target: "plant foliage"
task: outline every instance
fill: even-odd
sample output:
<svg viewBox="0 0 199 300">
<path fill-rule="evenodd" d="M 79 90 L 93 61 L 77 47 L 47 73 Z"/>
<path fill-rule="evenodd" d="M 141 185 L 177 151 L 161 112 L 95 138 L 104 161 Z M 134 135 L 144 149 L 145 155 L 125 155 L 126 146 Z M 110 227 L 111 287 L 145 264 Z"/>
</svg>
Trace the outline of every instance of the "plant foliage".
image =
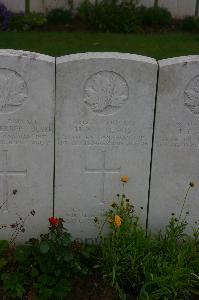
<svg viewBox="0 0 199 300">
<path fill-rule="evenodd" d="M 190 185 L 183 203 L 179 218 L 172 214 L 170 221 L 164 232 L 155 235 L 149 234 L 147 235 L 145 231 L 139 223 L 139 216 L 136 216 L 134 209 L 125 195 L 118 195 L 118 199 L 112 204 L 112 208 L 107 212 L 105 223 L 109 223 L 110 234 L 105 237 L 100 229 L 100 244 L 101 254 L 99 257 L 99 266 L 103 275 L 118 292 L 120 299 L 126 299 L 128 294 L 136 296 L 142 300 L 146 299 L 155 300 L 163 299 L 167 300 L 180 299 L 191 299 L 192 293 L 197 294 L 199 286 L 199 254 L 199 238 L 198 229 L 195 228 L 193 237 L 189 237 L 184 233 L 187 225 L 186 218 L 183 213 L 187 196 L 191 187 Z"/>
<path fill-rule="evenodd" d="M 33 290 L 37 300 L 38 299 L 44 300 L 51 299 L 63 299 L 70 293 L 73 280 L 87 273 L 87 267 L 81 261 L 81 251 L 76 251 L 75 244 L 71 239 L 70 234 L 63 228 L 63 219 L 57 219 L 58 223 L 55 225 L 51 224 L 49 228 L 49 233 L 41 235 L 40 239 L 31 239 L 27 244 L 16 246 L 13 253 L 10 257 L 7 254 L 6 264 L 10 262 L 12 266 L 8 273 L 4 262 L 4 264 L 1 274 L 1 279 L 4 291 L 10 297 L 14 299 L 21 299 L 29 289 Z M 7 245 L 4 240 L 0 244 L 1 253 L 7 249 Z M 5 255 L 1 255 L 1 259 L 6 257 Z"/>
<path fill-rule="evenodd" d="M 9 22 L 11 13 L 10 13 L 6 7 L 3 3 L 0 3 L 0 27 L 2 30 L 6 30 L 8 27 Z"/>
<path fill-rule="evenodd" d="M 199 31 L 199 18 L 194 17 L 190 16 L 186 17 L 182 20 L 182 29 L 186 31 L 190 31 L 192 32 Z"/>
<path fill-rule="evenodd" d="M 72 18 L 72 14 L 70 10 L 66 10 L 59 8 L 57 8 L 50 11 L 47 17 L 47 20 L 48 24 L 57 25 L 65 25 L 70 23 Z"/>
<path fill-rule="evenodd" d="M 124 1 L 120 3 L 117 1 L 110 1 L 104 0 L 98 3 L 94 4 L 87 0 L 80 5 L 79 9 L 79 13 L 82 20 L 89 25 L 99 30 L 105 31 L 116 32 L 122 32 L 126 33 L 134 31 L 136 27 L 136 9 L 135 1 Z"/>
<path fill-rule="evenodd" d="M 27 31 L 32 30 L 36 28 L 40 28 L 44 26 L 47 22 L 47 20 L 45 16 L 41 14 L 37 13 L 33 12 L 35 13 L 23 14 L 24 13 L 18 14 L 12 14 L 10 18 L 9 27 L 10 30 L 25 31 Z"/>
</svg>

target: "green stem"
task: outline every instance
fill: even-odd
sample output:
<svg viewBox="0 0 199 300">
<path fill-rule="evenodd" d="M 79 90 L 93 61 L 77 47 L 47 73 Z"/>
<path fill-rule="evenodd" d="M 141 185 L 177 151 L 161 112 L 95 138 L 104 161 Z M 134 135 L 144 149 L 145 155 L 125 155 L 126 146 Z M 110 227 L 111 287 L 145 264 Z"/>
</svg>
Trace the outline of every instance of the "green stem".
<svg viewBox="0 0 199 300">
<path fill-rule="evenodd" d="M 74 9 L 74 1 L 72 0 L 68 0 L 68 3 L 71 11 L 72 10 Z"/>
<path fill-rule="evenodd" d="M 122 198 L 125 192 L 125 184 L 123 182 L 122 194 Z"/>
<path fill-rule="evenodd" d="M 108 220 L 108 216 L 103 223 L 99 230 L 99 233 L 97 237 L 97 241 L 101 236 L 101 234 L 105 225 Z"/>
<path fill-rule="evenodd" d="M 198 17 L 199 13 L 199 0 L 197 0 L 196 3 L 195 13 L 195 17 Z"/>
<path fill-rule="evenodd" d="M 189 186 L 187 190 L 183 201 L 183 205 L 182 205 L 179 217 L 178 221 L 179 223 L 182 216 L 183 211 L 185 206 L 188 194 L 191 188 L 191 186 Z"/>
<path fill-rule="evenodd" d="M 30 0 L 25 0 L 25 13 L 28 14 L 30 13 Z"/>
<path fill-rule="evenodd" d="M 159 0 L 154 0 L 154 7 L 158 7 L 159 5 Z"/>
</svg>

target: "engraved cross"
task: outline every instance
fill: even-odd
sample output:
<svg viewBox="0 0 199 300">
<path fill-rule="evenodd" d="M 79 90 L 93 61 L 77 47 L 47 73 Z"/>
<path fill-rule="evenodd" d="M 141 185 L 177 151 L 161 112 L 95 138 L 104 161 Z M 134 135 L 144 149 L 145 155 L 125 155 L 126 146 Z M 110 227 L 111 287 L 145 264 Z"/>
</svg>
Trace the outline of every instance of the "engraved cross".
<svg viewBox="0 0 199 300">
<path fill-rule="evenodd" d="M 105 175 L 108 174 L 119 174 L 120 172 L 120 168 L 111 169 L 107 168 L 106 167 L 106 150 L 102 150 L 103 158 L 102 164 L 102 168 L 97 169 L 93 169 L 85 168 L 85 173 L 92 174 L 100 174 L 102 175 L 101 180 L 101 200 L 100 204 L 103 205 L 104 205 L 105 201 Z"/>
<path fill-rule="evenodd" d="M 7 154 L 8 150 L 3 150 L 3 159 L 2 170 L 0 170 L 0 176 L 4 177 L 3 178 L 3 183 L 2 187 L 3 191 L 3 199 L 2 203 L 0 207 L 5 207 L 4 213 L 8 211 L 8 201 L 9 197 L 8 192 L 8 176 L 26 176 L 27 174 L 27 170 L 21 171 L 14 171 L 8 170 L 8 156 Z"/>
</svg>

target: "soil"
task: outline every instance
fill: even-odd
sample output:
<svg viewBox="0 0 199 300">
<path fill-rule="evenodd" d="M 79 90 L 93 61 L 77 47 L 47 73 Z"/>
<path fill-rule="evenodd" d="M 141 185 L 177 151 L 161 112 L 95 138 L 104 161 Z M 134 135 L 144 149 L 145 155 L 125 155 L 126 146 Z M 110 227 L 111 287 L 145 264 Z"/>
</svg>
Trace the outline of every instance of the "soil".
<svg viewBox="0 0 199 300">
<path fill-rule="evenodd" d="M 104 282 L 99 276 L 99 275 L 92 273 L 85 278 L 77 281 L 76 283 L 75 281 L 74 287 L 70 296 L 67 296 L 66 300 L 114 300 L 118 300 L 118 298 L 115 293 L 113 289 Z M 35 293 L 30 290 L 24 300 L 30 300 L 34 299 L 34 294 Z M 0 300 L 9 300 L 3 296 L 3 293 L 0 288 Z M 131 296 L 133 295 L 129 295 L 126 300 L 135 300 L 138 298 Z M 196 296 L 191 299 L 194 300 L 199 300 L 199 296 Z"/>
<path fill-rule="evenodd" d="M 67 296 L 67 300 L 116 300 L 118 299 L 113 289 L 106 284 L 100 279 L 98 274 L 94 273 L 93 273 L 91 274 L 90 274 L 85 278 L 76 282 L 70 297 L 68 298 Z"/>
<path fill-rule="evenodd" d="M 74 283 L 74 286 L 70 296 L 67 296 L 66 300 L 119 300 L 117 299 L 116 294 L 113 289 L 106 284 L 100 277 L 97 273 L 91 273 L 86 277 L 79 280 Z M 24 298 L 24 300 L 33 300 L 35 295 L 34 289 L 30 289 L 27 293 L 27 294 Z M 0 286 L 0 300 L 9 300 L 4 294 L 2 289 Z M 131 300 L 135 300 L 132 297 Z"/>
<path fill-rule="evenodd" d="M 115 293 L 113 289 L 104 283 L 97 275 L 91 274 L 88 277 L 83 280 L 76 282 L 74 288 L 70 297 L 67 297 L 67 300 L 114 300 L 118 300 L 118 298 Z M 129 295 L 128 297 L 127 295 L 127 300 L 136 300 L 137 298 L 131 295 Z M 191 299 L 194 300 L 199 300 L 199 296 L 195 296 Z"/>
</svg>

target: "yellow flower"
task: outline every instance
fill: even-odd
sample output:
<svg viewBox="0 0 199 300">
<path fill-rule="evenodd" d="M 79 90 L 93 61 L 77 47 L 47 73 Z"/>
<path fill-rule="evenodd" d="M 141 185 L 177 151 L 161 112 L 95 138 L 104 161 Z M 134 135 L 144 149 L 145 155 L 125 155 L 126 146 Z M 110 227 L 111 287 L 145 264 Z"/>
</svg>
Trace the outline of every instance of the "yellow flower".
<svg viewBox="0 0 199 300">
<path fill-rule="evenodd" d="M 119 215 L 115 215 L 114 224 L 116 228 L 119 228 L 121 226 L 122 220 L 120 216 Z"/>
<path fill-rule="evenodd" d="M 124 183 L 128 183 L 128 176 L 121 176 L 121 181 Z"/>
</svg>

